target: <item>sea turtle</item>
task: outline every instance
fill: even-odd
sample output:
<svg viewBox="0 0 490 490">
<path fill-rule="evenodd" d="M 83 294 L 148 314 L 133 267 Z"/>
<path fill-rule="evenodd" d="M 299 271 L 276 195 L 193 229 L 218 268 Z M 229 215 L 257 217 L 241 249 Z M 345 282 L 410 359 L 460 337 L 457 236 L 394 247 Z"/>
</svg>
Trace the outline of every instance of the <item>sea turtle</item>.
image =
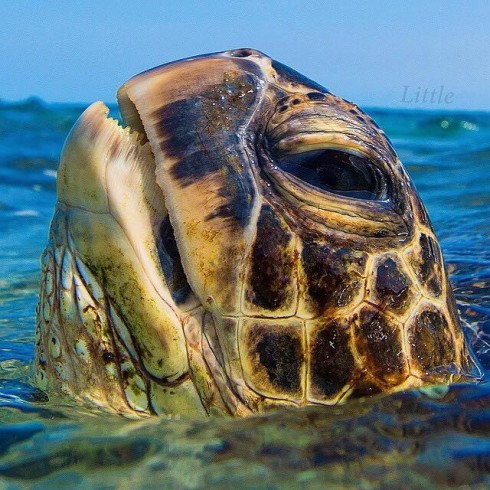
<svg viewBox="0 0 490 490">
<path fill-rule="evenodd" d="M 42 257 L 42 282 L 38 311 L 35 368 L 38 386 L 124 414 L 229 414 L 242 416 L 280 406 L 333 405 L 354 397 L 461 379 L 471 368 L 471 359 L 462 331 L 440 249 L 422 202 L 387 137 L 374 121 L 359 108 L 284 65 L 255 50 L 241 49 L 191 58 L 163 65 L 133 77 L 119 89 L 117 96 L 125 128 L 107 116 L 108 108 L 98 101 L 81 115 L 66 141 L 58 174 L 58 196 L 47 247 Z"/>
</svg>

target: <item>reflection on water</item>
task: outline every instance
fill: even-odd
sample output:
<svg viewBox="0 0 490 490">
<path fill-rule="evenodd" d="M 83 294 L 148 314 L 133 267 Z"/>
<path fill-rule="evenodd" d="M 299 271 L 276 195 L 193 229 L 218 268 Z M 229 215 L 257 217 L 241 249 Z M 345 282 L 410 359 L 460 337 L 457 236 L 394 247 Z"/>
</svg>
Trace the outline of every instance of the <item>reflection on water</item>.
<svg viewBox="0 0 490 490">
<path fill-rule="evenodd" d="M 37 486 L 52 488 L 110 487 L 201 488 L 298 488 L 336 488 L 404 488 L 457 487 L 466 484 L 488 489 L 490 470 L 490 385 L 484 383 L 435 388 L 351 402 L 347 406 L 288 410 L 243 420 L 219 419 L 197 420 L 155 418 L 135 421 L 105 415 L 91 407 L 70 406 L 66 400 L 49 400 L 45 393 L 29 385 L 29 364 L 32 354 L 39 254 L 44 246 L 55 197 L 55 182 L 58 157 L 64 138 L 83 108 L 76 106 L 49 106 L 36 99 L 20 104 L 0 105 L 0 213 L 2 229 L 0 236 L 0 486 Z M 490 371 L 490 223 L 488 219 L 490 178 L 490 115 L 481 113 L 440 114 L 419 112 L 369 111 L 391 138 L 427 206 L 447 260 L 464 325 L 484 371 Z"/>
</svg>

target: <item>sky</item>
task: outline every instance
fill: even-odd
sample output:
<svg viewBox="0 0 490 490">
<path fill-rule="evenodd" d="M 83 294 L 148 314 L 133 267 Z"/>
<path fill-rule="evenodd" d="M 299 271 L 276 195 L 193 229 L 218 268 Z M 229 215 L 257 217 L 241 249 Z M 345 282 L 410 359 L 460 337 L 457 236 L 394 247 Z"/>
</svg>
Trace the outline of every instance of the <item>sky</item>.
<svg viewBox="0 0 490 490">
<path fill-rule="evenodd" d="M 359 1 L 225 0 L 220 1 L 170 0 L 84 0 L 0 0 L 0 99 L 11 101 L 36 96 L 50 102 L 89 102 L 99 100 L 114 102 L 116 89 L 130 77 L 153 66 L 194 55 L 243 47 L 258 49 L 327 87 L 333 92 L 364 107 L 396 107 L 415 109 L 455 110 L 459 109 L 490 110 L 490 2 L 483 0 L 464 1 L 448 0 L 414 0 L 407 2 L 384 0 Z"/>
</svg>

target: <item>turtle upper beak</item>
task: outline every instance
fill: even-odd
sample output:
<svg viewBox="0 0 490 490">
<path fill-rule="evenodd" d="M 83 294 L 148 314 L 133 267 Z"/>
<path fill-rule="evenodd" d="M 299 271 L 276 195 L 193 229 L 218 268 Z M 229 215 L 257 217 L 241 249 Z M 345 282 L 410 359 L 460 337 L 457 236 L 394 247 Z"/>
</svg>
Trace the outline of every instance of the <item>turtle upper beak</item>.
<svg viewBox="0 0 490 490">
<path fill-rule="evenodd" d="M 156 167 L 156 182 L 163 192 L 166 206 L 185 274 L 195 294 L 203 305 L 215 304 L 222 314 L 237 314 L 240 310 L 241 288 L 239 276 L 258 210 L 258 194 L 249 163 L 253 142 L 247 141 L 247 126 L 259 102 L 262 88 L 259 75 L 260 65 L 244 58 L 235 58 L 229 53 L 222 53 L 208 57 L 186 60 L 157 68 L 139 75 L 125 83 L 118 91 L 118 99 L 124 123 L 145 134 L 155 157 Z"/>
</svg>

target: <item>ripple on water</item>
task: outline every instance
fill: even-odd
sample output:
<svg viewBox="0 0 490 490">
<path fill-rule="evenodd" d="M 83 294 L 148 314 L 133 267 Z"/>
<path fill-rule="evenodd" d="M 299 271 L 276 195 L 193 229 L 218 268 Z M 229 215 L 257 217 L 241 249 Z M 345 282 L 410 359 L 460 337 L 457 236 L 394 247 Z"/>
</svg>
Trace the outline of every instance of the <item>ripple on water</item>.
<svg viewBox="0 0 490 490">
<path fill-rule="evenodd" d="M 441 488 L 471 485 L 487 489 L 490 483 L 490 386 L 486 383 L 461 385 L 356 401 L 340 407 L 288 410 L 243 420 L 218 419 L 202 420 L 167 418 L 133 421 L 105 415 L 96 409 L 65 400 L 53 399 L 29 384 L 39 272 L 38 258 L 44 245 L 55 198 L 55 173 L 64 138 L 83 108 L 79 106 L 53 106 L 34 100 L 18 105 L 0 104 L 0 218 L 2 225 L 0 243 L 0 484 L 52 488 L 100 487 L 102 481 L 107 487 L 206 488 Z M 397 111 L 375 111 L 371 113 L 395 143 L 428 208 L 449 265 L 463 322 L 484 370 L 490 370 L 490 232 L 488 215 L 490 172 L 490 114 L 457 114 Z"/>
</svg>

